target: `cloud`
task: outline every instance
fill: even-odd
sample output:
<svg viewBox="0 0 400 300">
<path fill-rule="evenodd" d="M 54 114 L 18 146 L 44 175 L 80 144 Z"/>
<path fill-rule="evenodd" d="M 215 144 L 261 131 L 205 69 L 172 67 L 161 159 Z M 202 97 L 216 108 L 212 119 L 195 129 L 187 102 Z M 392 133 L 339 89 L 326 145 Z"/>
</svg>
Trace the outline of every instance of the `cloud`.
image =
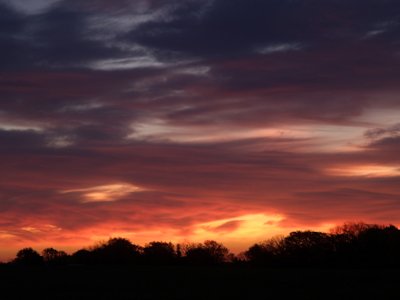
<svg viewBox="0 0 400 300">
<path fill-rule="evenodd" d="M 370 129 L 365 132 L 365 136 L 368 138 L 373 139 L 378 139 L 386 137 L 392 137 L 394 138 L 400 135 L 400 124 L 396 124 L 385 128 L 378 128 Z"/>
<path fill-rule="evenodd" d="M 75 193 L 82 194 L 85 202 L 102 202 L 115 201 L 131 193 L 143 191 L 143 189 L 133 185 L 129 184 L 109 184 L 107 185 L 99 186 L 87 188 L 78 189 L 66 190 L 61 191 L 61 193 Z"/>
<path fill-rule="evenodd" d="M 45 143 L 45 139 L 43 135 L 33 130 L 17 130 L 0 130 L 0 140 L 1 142 L 0 151 L 3 152 L 15 151 L 17 149 L 22 149 L 27 146 L 31 150 L 38 148 Z"/>
<path fill-rule="evenodd" d="M 216 232 L 227 232 L 234 231 L 238 228 L 239 228 L 241 224 L 244 221 L 239 220 L 235 220 L 233 221 L 229 221 L 223 224 L 211 229 L 212 230 Z"/>
<path fill-rule="evenodd" d="M 160 67 L 165 65 L 160 62 L 149 56 L 141 56 L 143 57 L 138 57 L 118 59 L 112 59 L 103 61 L 99 61 L 93 64 L 92 67 L 95 70 L 117 70 L 132 69 L 139 68 Z"/>
<path fill-rule="evenodd" d="M 63 1 L 61 0 L 38 0 L 34 1 L 26 0 L 2 0 L 1 2 L 5 3 L 8 5 L 13 7 L 19 11 L 20 11 L 27 14 L 37 14 L 42 13 L 48 9 L 53 5 L 58 2 Z"/>
<path fill-rule="evenodd" d="M 146 23 L 132 33 L 132 38 L 146 45 L 171 51 L 178 51 L 192 55 L 208 56 L 231 55 L 242 54 L 256 46 L 265 43 L 281 43 L 296 40 L 300 37 L 306 42 L 330 44 L 334 40 L 348 41 L 355 37 L 360 36 L 365 27 L 391 19 L 396 18 L 396 8 L 392 12 L 387 4 L 378 4 L 374 1 L 366 1 L 362 7 L 357 1 L 349 1 L 339 4 L 334 1 L 328 1 L 320 4 L 312 3 L 308 1 L 266 1 L 252 0 L 251 2 L 238 0 L 239 1 L 215 1 L 208 3 L 201 1 L 182 1 L 171 14 L 169 18 L 156 20 Z M 367 11 L 374 5 L 374 13 Z M 392 5 L 397 8 L 397 4 L 391 1 Z M 345 28 L 340 22 L 348 24 Z M 197 11 L 206 11 L 199 15 Z M 207 9 L 203 9 L 207 5 Z"/>
<path fill-rule="evenodd" d="M 138 1 L 116 0 L 21 2 L 0 2 L 0 97 L 0 236 L 16 247 L 31 241 L 39 245 L 88 245 L 98 239 L 121 233 L 132 239 L 145 242 L 162 236 L 178 241 L 198 238 L 227 236 L 227 242 L 243 248 L 247 246 L 235 234 L 250 235 L 247 243 L 295 228 L 323 228 L 348 220 L 399 223 L 398 190 L 399 117 L 400 109 L 398 80 L 400 73 L 398 54 L 399 4 L 395 1 L 326 1 L 319 3 L 307 1 L 216 0 L 212 1 Z"/>
<path fill-rule="evenodd" d="M 327 172 L 335 176 L 355 177 L 359 176 L 360 177 L 375 177 L 379 178 L 384 177 L 400 177 L 400 166 L 395 166 L 373 165 L 363 165 L 359 166 L 355 165 L 356 166 L 345 166 L 341 168 L 328 169 Z"/>
<path fill-rule="evenodd" d="M 257 53 L 264 54 L 271 54 L 279 52 L 294 51 L 300 50 L 302 48 L 300 44 L 294 43 L 285 43 L 281 44 L 274 44 L 262 47 L 257 48 L 256 51 Z"/>
<path fill-rule="evenodd" d="M 394 153 L 399 150 L 400 142 L 400 124 L 393 124 L 395 125 L 390 125 L 386 127 L 380 127 L 367 130 L 364 135 L 368 142 L 366 146 L 367 149 L 372 149 L 377 152 L 384 153 L 388 157 L 394 156 Z"/>
</svg>

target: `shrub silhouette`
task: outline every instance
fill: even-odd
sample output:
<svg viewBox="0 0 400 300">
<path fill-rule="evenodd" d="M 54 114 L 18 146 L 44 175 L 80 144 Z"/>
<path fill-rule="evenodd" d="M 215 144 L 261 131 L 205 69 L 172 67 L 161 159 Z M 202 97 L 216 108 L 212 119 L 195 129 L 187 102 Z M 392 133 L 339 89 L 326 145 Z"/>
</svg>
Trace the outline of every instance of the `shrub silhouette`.
<svg viewBox="0 0 400 300">
<path fill-rule="evenodd" d="M 16 258 L 14 261 L 16 264 L 26 266 L 38 266 L 43 264 L 43 258 L 38 252 L 31 248 L 23 248 L 17 252 Z"/>
</svg>

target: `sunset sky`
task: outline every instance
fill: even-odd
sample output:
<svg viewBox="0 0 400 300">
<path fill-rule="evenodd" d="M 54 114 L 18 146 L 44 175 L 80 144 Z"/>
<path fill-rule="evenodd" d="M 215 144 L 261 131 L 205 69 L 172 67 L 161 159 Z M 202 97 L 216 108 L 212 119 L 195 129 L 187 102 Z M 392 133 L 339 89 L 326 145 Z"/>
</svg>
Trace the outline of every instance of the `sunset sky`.
<svg viewBox="0 0 400 300">
<path fill-rule="evenodd" d="M 400 225 L 400 2 L 396 0 L 26 0 L 0 0 L 0 261 L 13 257 L 18 249 L 29 246 L 39 250 L 49 246 L 69 252 L 115 236 L 125 237 L 138 244 L 156 240 L 179 242 L 216 239 L 237 253 L 255 242 L 277 235 L 303 229 L 326 230 L 347 220 Z"/>
</svg>

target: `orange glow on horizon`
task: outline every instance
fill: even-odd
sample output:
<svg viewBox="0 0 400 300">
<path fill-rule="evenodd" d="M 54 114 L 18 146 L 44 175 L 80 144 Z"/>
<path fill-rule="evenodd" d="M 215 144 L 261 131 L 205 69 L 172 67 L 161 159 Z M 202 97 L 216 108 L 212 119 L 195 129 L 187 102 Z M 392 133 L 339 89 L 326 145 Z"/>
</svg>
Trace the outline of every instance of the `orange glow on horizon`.
<svg viewBox="0 0 400 300">
<path fill-rule="evenodd" d="M 278 214 L 248 214 L 237 217 L 196 224 L 186 231 L 174 228 L 156 227 L 130 230 L 126 228 L 126 224 L 111 223 L 91 228 L 82 229 L 74 232 L 65 230 L 53 225 L 33 225 L 20 228 L 32 237 L 28 240 L 23 241 L 14 234 L 6 232 L 0 232 L 0 246 L 2 250 L 0 254 L 0 261 L 8 261 L 14 258 L 17 250 L 27 247 L 31 247 L 40 252 L 45 248 L 50 247 L 65 251 L 71 254 L 77 250 L 90 247 L 114 237 L 120 237 L 127 238 L 133 243 L 143 246 L 152 241 L 164 241 L 181 244 L 202 242 L 206 240 L 215 240 L 222 243 L 230 249 L 233 253 L 237 254 L 245 250 L 254 243 L 260 242 L 276 236 L 284 236 L 292 231 L 301 230 L 314 230 L 328 232 L 336 224 L 324 224 L 312 228 L 304 226 L 281 226 L 280 222 L 285 221 L 285 217 Z"/>
<path fill-rule="evenodd" d="M 372 178 L 385 177 L 395 177 L 400 176 L 400 167 L 398 166 L 371 165 L 361 165 L 359 166 L 347 166 L 332 168 L 327 170 L 329 174 L 336 176 L 353 177 L 368 177 Z"/>
</svg>

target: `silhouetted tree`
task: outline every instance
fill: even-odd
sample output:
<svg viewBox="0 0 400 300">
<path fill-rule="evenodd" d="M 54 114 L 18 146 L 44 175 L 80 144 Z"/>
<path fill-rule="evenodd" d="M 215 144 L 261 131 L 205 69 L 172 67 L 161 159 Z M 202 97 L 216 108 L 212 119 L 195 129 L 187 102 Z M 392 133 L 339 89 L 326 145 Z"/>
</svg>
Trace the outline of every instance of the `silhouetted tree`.
<svg viewBox="0 0 400 300">
<path fill-rule="evenodd" d="M 250 262 L 254 264 L 269 265 L 275 265 L 281 263 L 282 257 L 284 253 L 284 237 L 276 237 L 268 240 L 262 243 L 256 244 L 250 247 L 244 254 L 245 259 Z"/>
<path fill-rule="evenodd" d="M 68 255 L 63 251 L 59 251 L 53 248 L 47 248 L 42 251 L 42 255 L 44 262 L 50 265 L 63 265 L 67 263 L 68 261 Z"/>
<path fill-rule="evenodd" d="M 329 234 L 319 232 L 307 231 L 297 231 L 291 233 L 283 240 L 284 254 L 288 262 L 292 264 L 305 265 L 318 265 L 326 263 L 330 258 L 332 254 L 334 249 L 331 237 Z"/>
<path fill-rule="evenodd" d="M 151 242 L 144 247 L 143 252 L 144 258 L 146 263 L 155 264 L 173 264 L 177 259 L 177 254 L 174 246 L 172 243 L 162 242 Z"/>
<path fill-rule="evenodd" d="M 91 251 L 84 249 L 80 249 L 71 255 L 71 262 L 74 264 L 90 265 L 95 263 L 95 260 L 94 255 Z"/>
<path fill-rule="evenodd" d="M 224 263 L 228 260 L 229 250 L 223 245 L 215 241 L 211 240 L 207 240 L 202 244 L 195 244 L 187 245 L 185 251 L 185 261 L 191 264 L 204 265 L 212 265 Z"/>
<path fill-rule="evenodd" d="M 179 244 L 177 244 L 176 249 L 176 254 L 179 261 L 182 257 L 182 254 L 181 245 Z"/>
<path fill-rule="evenodd" d="M 373 224 L 359 223 L 345 223 L 345 224 L 337 227 L 332 230 L 336 253 L 336 258 L 337 264 L 347 266 L 363 266 L 372 265 L 377 266 L 394 265 L 399 263 L 397 252 L 400 250 L 399 242 L 400 242 L 399 230 L 394 226 L 385 226 Z"/>
<path fill-rule="evenodd" d="M 109 241 L 93 249 L 94 258 L 97 263 L 112 264 L 127 264 L 136 263 L 139 261 L 142 251 L 142 247 L 132 244 L 129 240 L 122 238 L 110 238 Z"/>
<path fill-rule="evenodd" d="M 19 250 L 14 261 L 17 264 L 25 266 L 38 266 L 43 264 L 43 258 L 38 252 L 31 248 L 26 248 Z"/>
<path fill-rule="evenodd" d="M 400 237 L 399 230 L 393 226 L 383 227 L 385 226 L 371 226 L 360 232 L 358 236 L 355 245 L 357 248 L 359 265 L 378 266 L 382 266 L 398 264 L 399 260 L 398 256 L 400 248 L 399 241 L 400 243 Z"/>
<path fill-rule="evenodd" d="M 246 259 L 251 262 L 257 264 L 265 264 L 267 261 L 268 263 L 267 257 L 269 253 L 266 250 L 261 244 L 253 244 L 244 254 Z"/>
<path fill-rule="evenodd" d="M 330 234 L 308 231 L 299 231 L 293 232 L 283 239 L 272 243 L 269 241 L 251 246 L 245 253 L 246 259 L 251 263 L 260 265 L 319 266 L 400 266 L 400 259 L 398 253 L 400 253 L 400 231 L 394 226 L 383 226 L 361 223 L 345 223 L 344 225 L 334 228 Z"/>
<path fill-rule="evenodd" d="M 340 234 L 355 238 L 361 233 L 370 228 L 379 227 L 378 225 L 373 224 L 373 225 L 360 222 L 356 223 L 352 222 L 348 222 L 341 225 L 337 226 L 332 229 L 331 228 L 331 233 L 336 235 Z"/>
</svg>

